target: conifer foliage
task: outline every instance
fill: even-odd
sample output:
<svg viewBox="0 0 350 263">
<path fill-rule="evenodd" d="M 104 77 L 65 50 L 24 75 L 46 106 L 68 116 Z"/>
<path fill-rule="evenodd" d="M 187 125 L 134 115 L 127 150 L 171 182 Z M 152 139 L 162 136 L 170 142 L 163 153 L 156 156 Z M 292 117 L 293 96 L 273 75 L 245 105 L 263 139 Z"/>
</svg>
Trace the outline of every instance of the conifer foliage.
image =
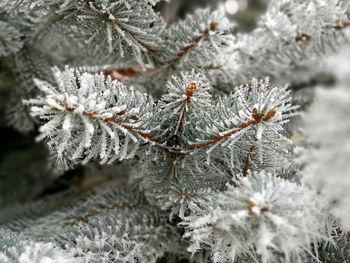
<svg viewBox="0 0 350 263">
<path fill-rule="evenodd" d="M 239 0 L 215 1 L 217 7 L 199 9 L 173 21 L 166 21 L 168 7 L 175 1 L 147 0 L 3 0 L 0 4 L 0 71 L 0 88 L 11 89 L 13 98 L 9 100 L 6 116 L 9 124 L 21 132 L 36 136 L 37 142 L 47 146 L 45 172 L 21 181 L 16 175 L 0 175 L 0 262 L 65 262 L 196 262 L 200 263 L 245 262 L 280 263 L 332 262 L 341 263 L 350 261 L 349 216 L 349 144 L 349 75 L 348 50 L 340 51 L 349 44 L 350 4 L 344 0 L 265 0 L 266 9 L 251 32 L 245 32 L 225 10 L 256 2 Z"/>
</svg>

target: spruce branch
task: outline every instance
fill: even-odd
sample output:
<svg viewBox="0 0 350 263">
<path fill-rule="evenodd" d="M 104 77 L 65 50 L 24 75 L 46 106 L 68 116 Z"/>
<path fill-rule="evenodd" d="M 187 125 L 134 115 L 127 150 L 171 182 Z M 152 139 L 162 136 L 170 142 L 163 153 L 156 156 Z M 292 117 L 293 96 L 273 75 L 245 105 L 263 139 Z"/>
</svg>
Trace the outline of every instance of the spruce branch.
<svg viewBox="0 0 350 263">
<path fill-rule="evenodd" d="M 172 68 L 180 66 L 182 61 L 188 69 L 192 67 L 197 68 L 203 61 L 202 59 L 211 57 L 213 62 L 215 57 L 212 55 L 219 53 L 221 49 L 229 46 L 229 41 L 232 41 L 232 36 L 226 32 L 232 27 L 232 25 L 221 10 L 211 12 L 207 9 L 196 11 L 193 15 L 187 16 L 186 19 L 175 24 L 166 31 L 167 35 L 166 36 L 167 40 L 165 43 L 167 46 L 163 51 L 164 64 Z M 214 52 L 215 53 L 210 55 L 210 52 Z"/>
<path fill-rule="evenodd" d="M 7 13 L 16 15 L 19 14 L 24 14 L 26 17 L 35 18 L 40 14 L 46 13 L 45 10 L 49 9 L 48 7 L 56 2 L 61 2 L 65 0 L 54 1 L 56 0 L 3 0 L 0 4 L 0 9 L 6 12 Z"/>
<path fill-rule="evenodd" d="M 147 129 L 148 123 L 152 115 L 153 102 L 149 97 L 133 90 L 129 90 L 120 83 L 101 76 L 93 75 L 87 73 L 81 74 L 73 69 L 67 69 L 62 72 L 57 69 L 53 69 L 58 88 L 46 82 L 36 80 L 37 87 L 47 96 L 27 101 L 32 107 L 32 115 L 48 121 L 40 130 L 41 134 L 40 139 L 48 138 L 50 147 L 58 152 L 59 159 L 64 154 L 74 161 L 82 158 L 85 162 L 98 156 L 103 161 L 131 158 L 136 152 L 141 140 L 148 141 L 157 141 Z"/>
<path fill-rule="evenodd" d="M 101 262 L 101 260 L 115 262 L 142 262 L 146 263 L 151 262 L 156 262 L 167 254 L 165 253 L 177 252 L 177 246 L 174 239 L 177 235 L 170 226 L 146 226 L 146 224 L 130 226 L 129 227 L 134 229 L 134 233 L 125 233 L 123 229 L 118 221 L 109 221 L 105 223 L 112 224 L 112 227 L 103 229 L 97 229 L 91 226 L 84 226 L 74 229 L 74 232 L 66 237 L 73 239 L 71 241 L 77 243 L 67 250 L 79 262 Z"/>
<path fill-rule="evenodd" d="M 252 154 L 253 156 L 254 150 L 254 146 L 251 146 L 248 151 L 247 157 L 246 158 L 244 162 L 243 172 L 242 173 L 243 177 L 246 177 L 248 173 L 250 165 Z"/>
<path fill-rule="evenodd" d="M 88 221 L 91 218 L 99 215 L 103 213 L 106 213 L 115 209 L 139 209 L 147 207 L 148 205 L 143 203 L 139 204 L 140 203 L 132 203 L 129 201 L 125 201 L 123 202 L 119 202 L 110 204 L 106 204 L 102 206 L 97 209 L 92 210 L 83 215 L 80 215 L 79 217 L 72 220 L 64 223 L 65 225 L 70 226 L 78 225 L 79 223 Z"/>
<path fill-rule="evenodd" d="M 208 146 L 212 144 L 221 142 L 221 141 L 232 137 L 237 133 L 241 132 L 242 130 L 247 129 L 253 126 L 257 125 L 263 121 L 268 121 L 274 117 L 276 113 L 275 109 L 273 109 L 269 110 L 264 113 L 258 113 L 256 108 L 253 108 L 251 114 L 252 118 L 249 119 L 243 122 L 238 125 L 238 128 L 234 128 L 233 130 L 219 134 L 218 136 L 211 138 L 208 142 L 199 144 L 194 144 L 193 148 L 197 150 Z"/>
<path fill-rule="evenodd" d="M 75 5 L 79 12 L 77 16 L 78 20 L 83 28 L 91 32 L 88 36 L 87 43 L 94 43 L 102 40 L 108 44 L 108 49 L 110 53 L 118 51 L 123 58 L 130 50 L 135 56 L 138 62 L 142 64 L 146 56 L 147 62 L 151 62 L 150 58 L 146 53 L 153 53 L 155 49 L 162 41 L 158 34 L 162 30 L 160 17 L 154 12 L 152 6 L 146 1 L 136 2 L 138 1 L 122 0 L 115 1 L 103 0 L 91 0 L 87 1 L 80 1 Z M 149 1 L 154 4 L 154 1 Z"/>
<path fill-rule="evenodd" d="M 184 20 L 172 25 L 168 28 L 160 29 L 154 28 L 155 31 L 162 39 L 155 40 L 152 51 L 146 52 L 149 57 L 148 64 L 144 63 L 141 65 L 133 64 L 125 66 L 113 65 L 107 69 L 98 68 L 98 72 L 102 71 L 106 74 L 118 79 L 127 80 L 132 83 L 143 83 L 147 80 L 146 85 L 152 93 L 160 91 L 168 78 L 172 75 L 177 75 L 176 71 L 189 71 L 196 69 L 206 74 L 211 81 L 215 82 L 219 79 L 230 74 L 224 63 L 228 58 L 227 54 L 230 54 L 230 47 L 233 42 L 233 37 L 230 31 L 233 26 L 228 20 L 222 10 L 211 12 L 208 10 L 199 10 L 194 14 L 189 16 Z M 134 56 L 128 53 L 124 56 Z M 206 65 L 210 62 L 210 65 Z"/>
<path fill-rule="evenodd" d="M 182 59 L 193 49 L 203 41 L 204 41 L 205 38 L 209 36 L 209 33 L 214 32 L 217 30 L 219 23 L 219 22 L 213 20 L 213 21 L 210 22 L 209 26 L 204 29 L 200 34 L 192 39 L 189 44 L 186 45 L 180 49 L 178 53 L 175 54 L 175 58 L 171 61 L 171 63 L 167 62 L 170 64 L 170 67 L 175 67 L 179 62 Z"/>
<path fill-rule="evenodd" d="M 188 249 L 193 252 L 209 247 L 213 254 L 213 262 L 235 261 L 245 256 L 263 262 L 302 262 L 303 255 L 308 254 L 312 256 L 314 252 L 310 242 L 315 244 L 319 241 L 328 239 L 324 227 L 325 219 L 322 215 L 322 208 L 316 194 L 306 187 L 298 185 L 264 172 L 252 174 L 233 183 L 237 186 L 228 185 L 227 190 L 212 197 L 210 204 L 202 208 L 198 207 L 184 222 L 187 228 L 185 236 L 190 238 L 192 244 Z"/>
<path fill-rule="evenodd" d="M 277 87 L 272 85 L 267 81 L 255 81 L 250 84 L 240 86 L 235 93 L 219 101 L 215 111 L 211 113 L 207 121 L 197 128 L 201 133 L 201 137 L 189 143 L 192 151 L 206 150 L 209 160 L 211 152 L 220 145 L 228 148 L 230 157 L 233 163 L 244 163 L 243 174 L 246 174 L 252 156 L 252 146 L 257 153 L 258 161 L 265 162 L 269 160 L 263 157 L 271 158 L 276 155 L 271 152 L 283 150 L 283 142 L 288 142 L 288 140 L 282 133 L 284 124 L 288 122 L 289 117 L 293 116 L 296 106 L 292 106 L 289 92 L 284 88 Z M 241 151 L 243 146 L 248 151 L 244 160 L 242 162 L 240 155 L 237 156 L 234 149 Z M 268 153 L 265 151 L 270 148 Z"/>
<path fill-rule="evenodd" d="M 167 145 L 173 148 L 180 147 L 179 150 L 185 146 L 180 143 L 185 144 L 193 135 L 194 126 L 201 116 L 200 112 L 211 106 L 211 97 L 209 93 L 210 86 L 208 81 L 203 74 L 198 74 L 193 71 L 181 73 L 179 77 L 172 77 L 167 83 L 168 93 L 162 97 L 158 104 L 157 116 L 159 116 L 159 118 L 157 126 L 159 126 L 158 137 L 165 138 L 161 140 L 166 141 Z"/>
<path fill-rule="evenodd" d="M 175 184 L 171 185 L 168 191 L 163 193 L 159 193 L 156 198 L 157 198 L 157 202 L 161 209 L 170 211 L 169 216 L 170 219 L 174 219 L 177 216 L 183 219 L 190 214 L 200 206 L 205 206 L 209 201 L 213 194 L 217 191 L 214 187 L 206 185 L 202 185 L 194 183 L 193 185 L 185 184 Z"/>
<path fill-rule="evenodd" d="M 258 27 L 250 33 L 243 33 L 238 35 L 234 44 L 234 51 L 231 58 L 232 63 L 232 67 L 236 69 L 235 74 L 231 75 L 233 83 L 245 82 L 254 77 L 255 78 L 263 77 L 267 75 L 274 79 L 283 79 L 285 83 L 297 83 L 307 79 L 307 75 L 317 70 L 317 63 L 324 55 L 336 53 L 344 45 L 348 44 L 349 39 L 345 32 L 348 19 L 348 2 L 340 0 L 333 0 L 326 4 L 324 1 L 303 2 L 290 0 L 281 2 L 273 0 L 269 4 L 266 12 L 259 21 Z M 329 8 L 333 11 L 328 13 Z"/>
</svg>

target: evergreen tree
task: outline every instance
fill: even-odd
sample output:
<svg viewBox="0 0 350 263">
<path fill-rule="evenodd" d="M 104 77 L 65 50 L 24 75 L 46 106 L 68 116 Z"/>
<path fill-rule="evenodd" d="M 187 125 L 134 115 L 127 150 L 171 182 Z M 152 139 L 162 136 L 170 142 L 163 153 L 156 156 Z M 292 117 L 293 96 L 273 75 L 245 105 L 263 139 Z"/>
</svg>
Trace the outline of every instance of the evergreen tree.
<svg viewBox="0 0 350 263">
<path fill-rule="evenodd" d="M 125 0 L 1 0 L 0 5 L 0 89 L 7 103 L 5 120 L 25 138 L 36 138 L 37 143 L 20 152 L 27 161 L 13 161 L 20 156 L 11 154 L 4 145 L 5 154 L 0 165 L 0 262 L 40 263 L 83 262 L 239 262 L 286 263 L 328 262 L 337 263 L 350 262 L 350 173 L 350 110 L 350 53 L 349 48 L 350 2 L 346 0 L 195 1 Z M 253 29 L 247 31 L 242 17 L 253 9 L 254 4 L 264 9 Z M 3 163 L 11 164 L 22 172 L 11 173 Z M 241 11 L 233 17 L 228 14 Z"/>
</svg>

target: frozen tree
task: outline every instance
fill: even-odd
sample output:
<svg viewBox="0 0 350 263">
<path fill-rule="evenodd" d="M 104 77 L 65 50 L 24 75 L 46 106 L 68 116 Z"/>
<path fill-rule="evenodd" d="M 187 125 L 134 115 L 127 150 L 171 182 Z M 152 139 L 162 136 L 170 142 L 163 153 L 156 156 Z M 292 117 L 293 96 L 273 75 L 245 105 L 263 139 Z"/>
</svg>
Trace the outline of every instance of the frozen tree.
<svg viewBox="0 0 350 263">
<path fill-rule="evenodd" d="M 10 174 L 0 170 L 0 262 L 195 262 L 202 263 L 221 262 L 303 263 L 310 262 L 350 262 L 349 171 L 350 146 L 348 139 L 350 132 L 349 114 L 350 92 L 349 51 L 345 47 L 349 44 L 350 4 L 346 0 L 196 1 L 124 0 L 3 0 L 0 4 L 0 92 L 8 93 L 5 120 L 14 128 L 37 139 L 36 150 L 30 153 L 24 175 Z M 253 31 L 243 31 L 238 17 L 227 15 L 258 3 L 266 6 Z"/>
</svg>

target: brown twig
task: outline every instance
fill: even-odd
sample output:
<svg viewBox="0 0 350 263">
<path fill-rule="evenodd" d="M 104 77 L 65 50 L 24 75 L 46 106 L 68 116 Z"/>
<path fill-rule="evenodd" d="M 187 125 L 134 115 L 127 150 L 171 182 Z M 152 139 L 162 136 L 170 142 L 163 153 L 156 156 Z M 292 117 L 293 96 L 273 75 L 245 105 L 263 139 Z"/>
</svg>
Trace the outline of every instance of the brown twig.
<svg viewBox="0 0 350 263">
<path fill-rule="evenodd" d="M 137 66 L 135 67 L 120 68 L 110 69 L 106 70 L 102 72 L 104 74 L 103 75 L 111 77 L 112 80 L 116 80 L 129 79 L 137 76 L 140 75 L 145 72 L 148 73 L 153 73 L 157 71 L 159 71 L 160 70 L 152 67 L 145 66 L 139 67 L 141 66 Z"/>
<path fill-rule="evenodd" d="M 144 204 L 137 204 L 119 203 L 115 203 L 114 205 L 102 207 L 101 209 L 96 210 L 92 210 L 86 214 L 79 217 L 71 221 L 63 223 L 65 224 L 63 225 L 69 226 L 73 226 L 78 224 L 81 222 L 85 222 L 90 218 L 105 212 L 115 209 L 129 209 L 142 208 L 147 206 Z"/>
<path fill-rule="evenodd" d="M 243 177 L 246 177 L 248 173 L 249 168 L 251 163 L 251 157 L 254 151 L 254 146 L 252 145 L 249 149 L 246 159 L 244 163 L 243 172 L 242 171 Z"/>
<path fill-rule="evenodd" d="M 170 67 L 174 68 L 176 64 L 179 61 L 193 48 L 203 39 L 208 36 L 210 32 L 215 31 L 218 27 L 219 23 L 216 21 L 212 21 L 206 29 L 204 29 L 200 35 L 193 38 L 190 44 L 189 44 L 182 48 L 178 54 L 177 54 L 175 59 L 170 63 L 169 67 Z"/>
<path fill-rule="evenodd" d="M 106 123 L 118 125 L 124 128 L 129 131 L 137 134 L 143 138 L 145 139 L 156 143 L 159 142 L 159 139 L 150 134 L 146 132 L 144 132 L 135 128 L 131 125 L 123 123 L 123 121 L 112 117 L 108 118 L 98 118 L 97 116 L 97 112 L 92 112 L 84 111 L 81 113 L 85 116 L 95 119 L 97 119 Z M 74 112 L 74 111 L 77 107 L 77 106 L 73 108 L 66 105 L 64 105 L 66 111 L 70 112 Z M 115 115 L 122 115 L 125 113 L 120 112 Z"/>
<path fill-rule="evenodd" d="M 230 132 L 220 135 L 213 137 L 208 141 L 204 143 L 196 144 L 192 145 L 191 149 L 196 150 L 201 149 L 213 144 L 221 141 L 228 138 L 233 135 L 249 127 L 254 126 L 262 122 L 263 121 L 267 121 L 274 117 L 277 113 L 275 109 L 271 109 L 264 113 L 258 113 L 257 109 L 253 107 L 252 114 L 253 119 L 249 119 L 239 125 L 238 125 L 237 129 L 235 129 Z"/>
<path fill-rule="evenodd" d="M 112 26 L 117 27 L 118 27 L 123 31 L 127 33 L 132 37 L 148 52 L 150 52 L 150 53 L 155 51 L 154 48 L 145 43 L 144 41 L 140 39 L 139 35 L 137 33 L 133 32 L 126 27 L 123 26 L 116 18 L 116 17 L 107 10 L 102 10 L 101 13 L 102 16 L 106 18 L 109 23 L 111 23 Z"/>
<path fill-rule="evenodd" d="M 175 131 L 175 135 L 177 135 L 181 130 L 182 132 L 183 125 L 184 119 L 185 121 L 185 116 L 188 111 L 188 107 L 191 102 L 191 99 L 194 93 L 197 89 L 197 85 L 195 82 L 191 82 L 186 88 L 185 93 L 186 98 L 183 102 L 183 104 L 180 113 Z"/>
</svg>

